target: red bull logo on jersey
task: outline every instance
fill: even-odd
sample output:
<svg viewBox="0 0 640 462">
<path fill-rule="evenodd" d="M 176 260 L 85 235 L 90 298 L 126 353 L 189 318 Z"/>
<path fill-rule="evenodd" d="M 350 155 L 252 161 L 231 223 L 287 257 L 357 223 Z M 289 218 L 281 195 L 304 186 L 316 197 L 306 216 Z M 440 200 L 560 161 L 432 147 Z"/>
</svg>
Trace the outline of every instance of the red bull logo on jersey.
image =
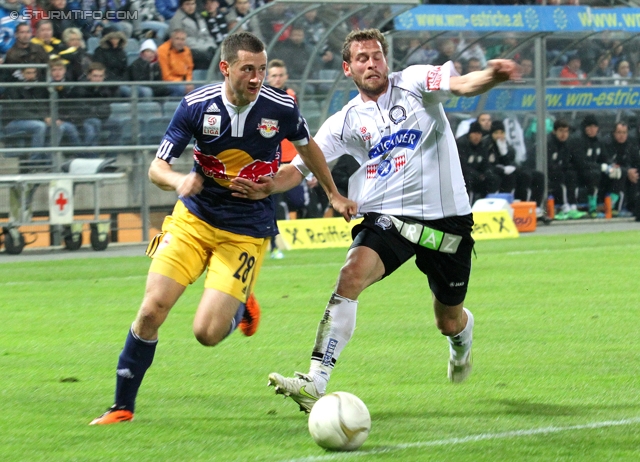
<svg viewBox="0 0 640 462">
<path fill-rule="evenodd" d="M 368 154 L 369 158 L 373 159 L 386 154 L 397 147 L 402 147 L 412 149 L 415 149 L 423 133 L 419 130 L 407 129 L 402 129 L 395 133 L 384 137 L 374 146 L 370 150 Z"/>
<path fill-rule="evenodd" d="M 274 119 L 262 118 L 260 124 L 258 125 L 258 129 L 263 137 L 267 138 L 271 138 L 276 135 L 279 131 L 279 121 Z"/>
<path fill-rule="evenodd" d="M 216 156 L 206 155 L 198 151 L 194 151 L 194 159 L 201 167 L 204 175 L 215 180 L 219 184 L 225 187 L 229 187 L 230 181 L 236 177 L 241 177 L 256 182 L 260 176 L 274 176 L 278 169 L 278 162 L 277 158 L 272 161 L 255 160 L 247 152 L 240 150 L 232 149 L 221 152 Z"/>
</svg>

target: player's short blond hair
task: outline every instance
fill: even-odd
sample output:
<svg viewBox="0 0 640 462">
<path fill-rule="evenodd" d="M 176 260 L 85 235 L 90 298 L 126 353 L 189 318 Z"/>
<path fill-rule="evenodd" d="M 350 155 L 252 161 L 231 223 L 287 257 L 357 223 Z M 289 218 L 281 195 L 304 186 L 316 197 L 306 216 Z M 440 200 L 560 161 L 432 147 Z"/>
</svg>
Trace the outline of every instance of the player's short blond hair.
<svg viewBox="0 0 640 462">
<path fill-rule="evenodd" d="M 355 42 L 361 42 L 371 40 L 377 40 L 382 46 L 384 56 L 387 56 L 389 47 L 385 37 L 380 30 L 371 28 L 370 29 L 356 30 L 349 33 L 344 41 L 342 51 L 342 57 L 343 61 L 349 63 L 351 60 L 351 44 Z"/>
</svg>

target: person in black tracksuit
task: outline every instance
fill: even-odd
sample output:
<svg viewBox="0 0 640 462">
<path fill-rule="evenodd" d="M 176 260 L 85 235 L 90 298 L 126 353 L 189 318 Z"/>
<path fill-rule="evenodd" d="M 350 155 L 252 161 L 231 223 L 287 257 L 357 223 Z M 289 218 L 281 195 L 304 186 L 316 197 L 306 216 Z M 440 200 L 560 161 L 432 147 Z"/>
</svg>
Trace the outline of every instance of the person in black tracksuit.
<svg viewBox="0 0 640 462">
<path fill-rule="evenodd" d="M 478 122 L 472 122 L 468 133 L 456 139 L 462 169 L 468 193 L 472 202 L 478 199 L 484 198 L 487 194 L 497 192 L 500 187 L 500 178 L 488 161 L 487 142 L 483 140 L 483 130 L 481 126 Z"/>
<path fill-rule="evenodd" d="M 576 171 L 578 183 L 578 187 L 586 190 L 588 205 L 588 211 L 591 216 L 596 216 L 597 212 L 598 195 L 601 169 L 600 165 L 604 151 L 603 145 L 601 141 L 598 137 L 598 122 L 594 115 L 590 115 L 585 116 L 581 124 L 581 133 L 568 141 L 569 158 L 569 162 L 572 168 Z"/>
<path fill-rule="evenodd" d="M 640 156 L 638 144 L 628 138 L 628 125 L 624 122 L 618 122 L 615 126 L 610 141 L 605 144 L 604 154 L 601 160 L 601 179 L 600 186 L 603 194 L 609 194 L 612 200 L 612 208 L 619 212 L 625 207 L 638 218 L 640 207 L 637 199 L 638 191 L 638 174 L 640 167 Z"/>
</svg>

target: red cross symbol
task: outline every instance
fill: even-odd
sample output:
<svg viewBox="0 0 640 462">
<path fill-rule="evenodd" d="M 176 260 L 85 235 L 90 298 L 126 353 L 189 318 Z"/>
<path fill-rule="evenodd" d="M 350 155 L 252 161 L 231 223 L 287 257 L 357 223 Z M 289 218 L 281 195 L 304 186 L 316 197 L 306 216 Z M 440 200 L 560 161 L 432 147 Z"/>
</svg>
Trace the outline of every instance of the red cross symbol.
<svg viewBox="0 0 640 462">
<path fill-rule="evenodd" d="M 62 212 L 65 206 L 68 202 L 63 193 L 64 192 L 60 192 L 58 198 L 55 200 L 55 204 L 59 206 L 59 211 Z"/>
</svg>

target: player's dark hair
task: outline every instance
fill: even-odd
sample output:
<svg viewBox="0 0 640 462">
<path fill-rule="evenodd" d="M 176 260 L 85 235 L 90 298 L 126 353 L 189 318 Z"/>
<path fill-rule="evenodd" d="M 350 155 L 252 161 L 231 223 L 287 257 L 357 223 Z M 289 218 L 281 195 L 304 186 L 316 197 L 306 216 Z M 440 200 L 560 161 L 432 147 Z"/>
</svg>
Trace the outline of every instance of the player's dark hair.
<svg viewBox="0 0 640 462">
<path fill-rule="evenodd" d="M 553 131 L 556 131 L 561 128 L 570 128 L 570 124 L 565 120 L 563 119 L 558 119 L 554 121 L 553 127 Z"/>
<path fill-rule="evenodd" d="M 244 31 L 229 35 L 224 39 L 221 45 L 221 60 L 225 61 L 230 64 L 233 64 L 238 58 L 238 51 L 246 51 L 254 54 L 263 52 L 265 49 L 264 43 L 256 36 L 249 32 Z"/>
<path fill-rule="evenodd" d="M 345 39 L 342 50 L 342 57 L 343 61 L 349 63 L 351 60 L 351 51 L 350 47 L 353 42 L 361 42 L 371 40 L 376 40 L 381 44 L 384 56 L 387 56 L 389 47 L 384 35 L 377 29 L 369 28 L 371 29 L 356 30 L 349 33 Z"/>
</svg>

